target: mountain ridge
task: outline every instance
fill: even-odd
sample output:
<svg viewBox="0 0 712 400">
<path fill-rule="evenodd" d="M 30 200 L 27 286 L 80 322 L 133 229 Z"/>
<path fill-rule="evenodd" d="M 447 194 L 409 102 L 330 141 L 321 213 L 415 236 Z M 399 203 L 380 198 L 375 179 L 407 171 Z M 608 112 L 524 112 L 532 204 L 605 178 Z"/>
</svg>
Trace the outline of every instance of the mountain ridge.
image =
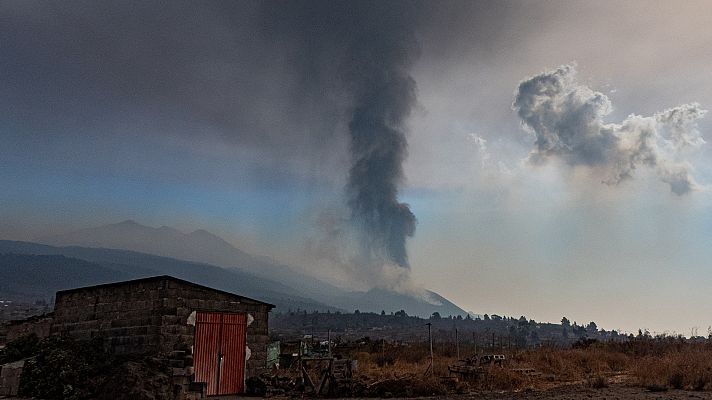
<svg viewBox="0 0 712 400">
<path fill-rule="evenodd" d="M 94 277 L 94 283 L 108 283 L 120 280 L 141 278 L 159 275 L 170 275 L 196 283 L 266 301 L 284 309 L 295 308 L 314 310 L 339 310 L 338 308 L 326 305 L 315 300 L 301 296 L 286 286 L 244 273 L 240 271 L 230 270 L 215 266 L 125 250 L 81 247 L 77 246 L 57 247 L 27 242 L 0 240 L 0 255 L 26 255 L 37 256 L 58 255 L 99 265 L 103 268 L 117 272 L 120 276 L 106 278 L 102 276 Z M 33 274 L 30 268 L 18 269 L 16 266 L 14 274 L 22 274 L 41 279 L 42 274 Z M 10 271 L 4 268 L 0 273 L 0 280 L 10 280 L 7 275 Z M 65 271 L 70 274 L 75 272 L 75 264 Z M 53 296 L 55 292 L 51 291 L 42 296 L 45 298 Z M 75 286 L 87 285 L 82 282 L 76 282 Z M 85 274 L 91 274 L 90 270 L 85 269 Z"/>
<path fill-rule="evenodd" d="M 205 263 L 225 268 L 229 270 L 233 269 L 287 286 L 300 296 L 313 299 L 318 302 L 351 311 L 357 308 L 361 310 L 379 312 L 384 307 L 393 307 L 395 311 L 403 309 L 414 315 L 428 316 L 436 311 L 443 315 L 467 315 L 466 311 L 434 292 L 425 290 L 422 296 L 399 293 L 383 289 L 372 289 L 365 292 L 345 290 L 323 281 L 316 277 L 301 272 L 296 268 L 282 264 L 266 256 L 254 256 L 238 248 L 219 236 L 203 229 L 196 229 L 188 233 L 184 233 L 172 227 L 164 226 L 157 228 L 146 226 L 130 219 L 118 223 L 89 228 L 38 239 L 41 243 L 58 246 L 75 246 L 96 247 L 134 251 L 198 263 Z M 427 299 L 435 299 L 439 304 L 435 304 Z"/>
</svg>

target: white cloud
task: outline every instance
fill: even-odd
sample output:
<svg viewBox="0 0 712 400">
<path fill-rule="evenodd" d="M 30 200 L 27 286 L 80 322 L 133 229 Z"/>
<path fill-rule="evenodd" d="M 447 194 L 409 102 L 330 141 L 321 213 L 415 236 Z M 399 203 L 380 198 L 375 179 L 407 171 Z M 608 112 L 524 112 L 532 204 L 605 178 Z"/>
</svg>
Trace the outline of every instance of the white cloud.
<svg viewBox="0 0 712 400">
<path fill-rule="evenodd" d="M 605 123 L 604 119 L 613 109 L 610 99 L 604 94 L 576 81 L 576 64 L 568 64 L 521 81 L 516 93 L 513 105 L 525 129 L 536 135 L 535 145 L 529 156 L 531 164 L 542 164 L 552 158 L 558 158 L 571 167 L 587 167 L 599 174 L 602 182 L 613 186 L 633 177 L 635 170 L 640 167 L 648 167 L 655 171 L 660 179 L 669 185 L 672 192 L 678 195 L 689 193 L 698 187 L 691 174 L 692 166 L 681 158 L 685 149 L 697 147 L 705 143 L 697 128 L 697 121 L 708 112 L 695 103 L 686 104 L 666 110 L 649 117 L 631 114 L 620 123 Z"/>
</svg>

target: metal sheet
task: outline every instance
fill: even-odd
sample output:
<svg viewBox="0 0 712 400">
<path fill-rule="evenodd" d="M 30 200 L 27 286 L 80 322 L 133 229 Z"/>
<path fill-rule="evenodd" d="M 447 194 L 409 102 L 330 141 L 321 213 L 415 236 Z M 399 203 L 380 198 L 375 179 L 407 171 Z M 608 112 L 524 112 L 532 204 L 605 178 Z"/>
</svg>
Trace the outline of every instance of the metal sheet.
<svg viewBox="0 0 712 400">
<path fill-rule="evenodd" d="M 195 382 L 207 382 L 207 395 L 217 395 L 236 394 L 244 391 L 245 354 L 246 324 L 246 313 L 208 313 L 201 312 L 196 314 L 196 324 L 194 348 L 194 358 Z"/>
<path fill-rule="evenodd" d="M 246 314 L 224 314 L 223 319 L 221 342 L 221 352 L 223 356 L 221 365 L 219 394 L 232 394 L 244 392 L 244 381 L 246 334 Z"/>
</svg>

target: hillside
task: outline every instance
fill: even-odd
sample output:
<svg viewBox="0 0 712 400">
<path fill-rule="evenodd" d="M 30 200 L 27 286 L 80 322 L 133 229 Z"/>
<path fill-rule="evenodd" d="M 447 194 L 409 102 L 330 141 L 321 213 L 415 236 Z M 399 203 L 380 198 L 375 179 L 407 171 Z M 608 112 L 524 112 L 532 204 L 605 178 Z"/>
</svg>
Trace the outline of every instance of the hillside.
<svg viewBox="0 0 712 400">
<path fill-rule="evenodd" d="M 228 291 L 269 302 L 283 309 L 297 308 L 313 310 L 332 310 L 336 309 L 307 297 L 301 296 L 287 286 L 235 270 L 229 270 L 215 266 L 122 250 L 74 247 L 56 247 L 26 242 L 0 241 L 0 253 L 7 260 L 0 272 L 0 281 L 10 283 L 5 285 L 19 296 L 35 296 L 43 298 L 51 298 L 57 289 L 57 282 L 64 288 L 75 287 L 165 274 L 219 289 Z M 32 286 L 22 285 L 21 282 L 35 282 Z M 50 255 L 65 257 L 46 258 Z"/>
<path fill-rule="evenodd" d="M 131 220 L 127 220 L 119 223 L 84 229 L 61 235 L 39 238 L 37 242 L 55 246 L 75 246 L 129 250 L 144 253 L 237 269 L 255 276 L 279 282 L 303 293 L 318 293 L 329 297 L 341 295 L 341 290 L 318 279 L 298 272 L 288 266 L 282 265 L 266 257 L 254 256 L 232 245 L 220 237 L 202 229 L 196 230 L 187 234 L 166 226 L 155 228 L 143 225 Z"/>
<path fill-rule="evenodd" d="M 131 274 L 105 267 L 99 264 L 59 255 L 0 254 L 0 299 L 20 301 L 32 301 L 38 299 L 51 300 L 55 291 L 81 286 L 85 286 L 120 280 L 129 279 Z"/>
<path fill-rule="evenodd" d="M 57 246 L 75 246 L 120 249 L 159 255 L 172 258 L 216 265 L 281 284 L 289 293 L 303 297 L 313 299 L 320 303 L 351 311 L 358 309 L 372 312 L 405 310 L 410 314 L 426 317 L 437 311 L 442 315 L 467 315 L 466 311 L 434 292 L 426 291 L 427 299 L 377 288 L 366 292 L 343 290 L 315 277 L 298 271 L 303 269 L 283 265 L 267 257 L 254 256 L 234 246 L 218 236 L 204 230 L 196 230 L 186 234 L 176 229 L 164 226 L 156 228 L 146 226 L 130 220 L 118 223 L 106 225 L 38 239 L 39 242 Z M 111 259 L 103 259 L 105 263 Z"/>
</svg>

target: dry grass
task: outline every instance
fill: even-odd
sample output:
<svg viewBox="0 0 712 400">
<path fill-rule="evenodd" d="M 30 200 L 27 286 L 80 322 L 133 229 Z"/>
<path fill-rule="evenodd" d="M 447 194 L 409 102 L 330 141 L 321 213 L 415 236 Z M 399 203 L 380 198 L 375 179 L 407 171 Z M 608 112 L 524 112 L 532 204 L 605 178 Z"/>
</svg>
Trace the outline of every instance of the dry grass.
<svg viewBox="0 0 712 400">
<path fill-rule="evenodd" d="M 637 384 L 652 390 L 663 388 L 694 390 L 712 390 L 712 352 L 708 349 L 685 349 L 686 350 L 667 353 L 660 356 L 646 356 L 640 359 L 636 360 L 631 372 L 637 380 Z"/>
<path fill-rule="evenodd" d="M 383 396 L 429 395 L 477 390 L 518 390 L 551 385 L 550 381 L 561 383 L 579 382 L 586 387 L 603 388 L 610 386 L 612 377 L 628 377 L 626 384 L 645 388 L 652 391 L 661 391 L 672 389 L 712 391 L 712 342 L 693 344 L 677 339 L 637 339 L 624 343 L 598 343 L 585 348 L 542 348 L 530 350 L 506 352 L 507 360 L 503 367 L 492 366 L 481 379 L 465 383 L 442 382 L 440 378 L 448 375 L 448 366 L 457 361 L 451 352 L 435 353 L 435 362 L 432 375 L 425 375 L 429 360 L 427 347 L 423 344 L 379 347 L 356 352 L 350 355 L 359 360 L 358 379 L 366 386 L 376 387 L 379 382 L 385 382 L 383 391 L 374 393 Z M 516 368 L 533 368 L 542 374 L 533 378 L 511 370 Z M 396 381 L 404 384 L 410 389 L 396 391 Z M 466 349 L 462 354 L 471 355 Z"/>
<path fill-rule="evenodd" d="M 357 378 L 359 384 L 358 393 L 365 396 L 382 397 L 409 397 L 442 395 L 447 393 L 449 388 L 441 382 L 436 374 L 425 374 L 427 363 L 410 361 L 410 357 L 386 357 L 384 361 L 383 353 L 358 352 L 353 354 L 359 363 Z M 438 359 L 437 368 L 447 368 L 447 363 L 453 360 L 445 359 Z"/>
</svg>

